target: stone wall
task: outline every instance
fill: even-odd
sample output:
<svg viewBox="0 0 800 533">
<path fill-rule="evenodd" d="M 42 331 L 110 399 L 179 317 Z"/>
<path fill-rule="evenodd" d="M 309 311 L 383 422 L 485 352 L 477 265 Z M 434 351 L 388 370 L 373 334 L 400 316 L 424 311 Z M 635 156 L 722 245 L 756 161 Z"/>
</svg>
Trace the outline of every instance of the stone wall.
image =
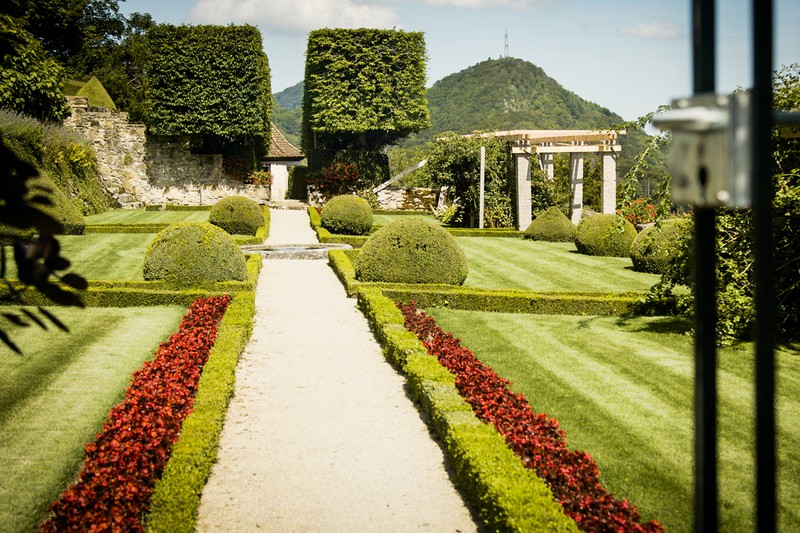
<svg viewBox="0 0 800 533">
<path fill-rule="evenodd" d="M 123 207 L 140 207 L 147 204 L 209 205 L 226 196 L 237 195 L 247 196 L 262 204 L 270 199 L 269 189 L 261 186 L 246 185 L 226 177 L 222 171 L 222 154 L 211 155 L 191 154 L 188 138 L 158 137 L 145 135 L 145 125 L 128 123 L 128 113 L 103 109 L 89 108 L 86 97 L 68 97 L 73 112 L 64 124 L 73 127 L 91 140 L 97 156 L 99 176 L 102 184 Z"/>
<path fill-rule="evenodd" d="M 385 189 L 377 192 L 378 200 L 381 209 L 431 211 L 437 206 L 439 191 L 435 189 L 421 188 L 407 188 L 403 189 Z"/>
</svg>

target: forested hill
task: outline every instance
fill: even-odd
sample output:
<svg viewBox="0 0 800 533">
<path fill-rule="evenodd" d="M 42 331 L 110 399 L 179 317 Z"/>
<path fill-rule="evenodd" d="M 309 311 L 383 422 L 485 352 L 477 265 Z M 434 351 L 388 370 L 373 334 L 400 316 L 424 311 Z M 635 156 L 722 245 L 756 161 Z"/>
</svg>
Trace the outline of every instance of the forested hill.
<svg viewBox="0 0 800 533">
<path fill-rule="evenodd" d="M 585 129 L 605 127 L 622 122 L 622 118 L 603 107 L 585 100 L 565 89 L 536 65 L 517 58 L 504 58 L 485 61 L 439 80 L 427 91 L 432 127 L 421 137 L 434 136 L 445 131 L 467 133 L 476 130 L 537 129 Z"/>
<path fill-rule="evenodd" d="M 274 94 L 276 101 L 282 109 L 288 110 L 302 107 L 302 103 L 304 86 L 304 82 L 302 81 L 279 92 Z"/>
</svg>

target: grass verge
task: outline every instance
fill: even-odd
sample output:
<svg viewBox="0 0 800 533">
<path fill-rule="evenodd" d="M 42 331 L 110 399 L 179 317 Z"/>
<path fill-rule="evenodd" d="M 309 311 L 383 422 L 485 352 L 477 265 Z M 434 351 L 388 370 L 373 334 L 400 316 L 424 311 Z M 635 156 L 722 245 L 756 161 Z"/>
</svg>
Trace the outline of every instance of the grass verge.
<svg viewBox="0 0 800 533">
<path fill-rule="evenodd" d="M 51 310 L 70 330 L 69 334 L 51 326 L 47 331 L 35 326 L 6 328 L 23 350 L 24 356 L 17 356 L 4 347 L 0 363 L 0 468 L 4 477 L 0 490 L 0 531 L 32 531 L 45 518 L 48 506 L 74 478 L 81 466 L 85 444 L 91 441 L 112 408 L 121 398 L 130 380 L 131 373 L 153 354 L 157 346 L 175 330 L 185 310 L 182 306 L 118 309 L 86 309 L 60 308 Z"/>
<path fill-rule="evenodd" d="M 630 499 L 647 519 L 657 518 L 670 531 L 692 531 L 693 395 L 692 337 L 686 335 L 686 323 L 674 318 L 625 318 L 518 315 L 434 309 L 430 311 L 442 327 L 457 336 L 483 361 L 513 383 L 513 389 L 527 396 L 535 409 L 559 420 L 570 441 L 570 447 L 588 451 L 599 465 L 605 485 L 618 496 Z M 722 349 L 719 354 L 720 507 L 721 531 L 753 531 L 753 355 L 748 346 Z M 782 531 L 800 530 L 800 451 L 800 361 L 797 351 L 778 353 L 779 376 L 778 408 L 779 428 L 779 517 Z"/>
</svg>

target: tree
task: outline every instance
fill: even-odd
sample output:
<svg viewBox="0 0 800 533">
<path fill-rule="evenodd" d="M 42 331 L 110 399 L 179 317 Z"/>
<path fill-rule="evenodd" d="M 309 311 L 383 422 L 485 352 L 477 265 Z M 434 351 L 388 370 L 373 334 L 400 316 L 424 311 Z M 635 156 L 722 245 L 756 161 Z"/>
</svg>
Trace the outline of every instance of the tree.
<svg viewBox="0 0 800 533">
<path fill-rule="evenodd" d="M 243 147 L 249 148 L 250 168 L 254 167 L 256 158 L 266 154 L 271 133 L 270 125 L 271 109 L 270 71 L 267 57 L 262 48 L 261 33 L 254 26 L 187 26 L 155 25 L 146 33 L 149 51 L 147 66 L 147 108 L 149 132 L 154 135 L 173 136 L 191 135 L 193 149 L 198 152 L 211 153 L 224 153 L 231 149 L 237 155 Z"/>
<path fill-rule="evenodd" d="M 69 106 L 61 92 L 61 82 L 64 76 L 64 69 L 44 51 L 40 43 L 29 34 L 17 21 L 6 15 L 0 15 L 0 37 L 5 43 L 8 53 L 4 54 L 0 62 L 0 106 L 43 120 L 59 121 L 70 114 Z"/>
<path fill-rule="evenodd" d="M 119 109 L 128 112 L 131 121 L 147 123 L 145 86 L 147 71 L 148 54 L 147 33 L 156 23 L 149 14 L 133 13 L 127 20 L 122 40 L 94 62 L 91 70 L 83 70 L 78 73 L 78 77 L 95 76 L 100 80 Z"/>
<path fill-rule="evenodd" d="M 125 28 L 124 17 L 118 12 L 118 0 L 7 0 L 6 12 L 22 21 L 26 28 L 41 42 L 42 46 L 70 70 L 70 75 L 77 76 L 76 72 L 91 70 L 92 64 L 108 52 L 122 35 Z"/>
<path fill-rule="evenodd" d="M 456 217 L 464 226 L 477 227 L 479 213 L 480 155 L 480 147 L 485 146 L 485 205 L 492 207 L 484 212 L 484 224 L 489 227 L 510 227 L 513 223 L 513 215 L 511 203 L 511 183 L 510 176 L 513 171 L 513 163 L 508 143 L 493 137 L 466 137 L 448 133 L 431 143 L 427 163 L 420 171 L 428 175 L 431 182 L 440 187 L 448 187 L 447 194 L 459 207 L 460 212 Z"/>
<path fill-rule="evenodd" d="M 344 161 L 356 164 L 361 178 L 373 184 L 388 177 L 388 159 L 382 151 L 385 146 L 409 134 L 430 126 L 425 91 L 425 46 L 423 33 L 394 30 L 360 29 L 322 29 L 309 33 L 304 82 L 302 141 L 304 152 L 308 155 L 311 178 L 332 164 Z"/>
<path fill-rule="evenodd" d="M 774 186 L 773 218 L 776 301 L 777 331 L 785 340 L 797 340 L 800 336 L 800 284 L 798 274 L 800 259 L 800 137 L 785 136 L 777 127 L 773 134 Z M 725 343 L 749 337 L 755 322 L 752 240 L 752 211 L 743 209 L 731 210 L 720 209 L 717 214 L 717 235 L 716 248 L 718 308 L 719 321 L 717 331 L 720 342 Z M 681 243 L 681 252 L 652 292 L 652 300 L 673 295 L 672 289 L 679 284 L 692 286 L 692 228 L 690 224 L 685 227 Z M 774 79 L 774 107 L 779 110 L 796 111 L 800 108 L 800 64 L 793 64 L 776 73 Z M 687 313 L 691 313 L 693 299 L 690 295 L 679 298 L 679 308 Z"/>
</svg>

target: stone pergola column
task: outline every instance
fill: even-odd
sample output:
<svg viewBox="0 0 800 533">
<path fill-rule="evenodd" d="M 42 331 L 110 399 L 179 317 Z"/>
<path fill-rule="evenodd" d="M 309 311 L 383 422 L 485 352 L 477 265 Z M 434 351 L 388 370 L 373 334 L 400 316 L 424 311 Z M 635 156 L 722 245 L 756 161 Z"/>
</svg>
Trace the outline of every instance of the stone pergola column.
<svg viewBox="0 0 800 533">
<path fill-rule="evenodd" d="M 582 215 L 584 168 L 584 153 L 571 153 L 570 177 L 571 189 L 571 202 L 570 206 L 571 220 L 576 226 L 579 223 Z"/>
<path fill-rule="evenodd" d="M 517 176 L 516 185 L 516 200 L 517 226 L 518 230 L 522 231 L 526 229 L 532 221 L 531 196 L 531 181 L 530 154 L 524 153 L 515 153 L 514 156 Z"/>
<path fill-rule="evenodd" d="M 601 212 L 605 214 L 613 214 L 616 210 L 616 195 L 617 177 L 616 166 L 617 154 L 613 152 L 605 152 L 602 156 L 602 176 L 601 199 Z"/>
<path fill-rule="evenodd" d="M 538 154 L 540 167 L 547 177 L 551 182 L 554 178 L 554 153 L 542 153 Z M 541 145 L 545 146 L 552 145 L 552 143 L 544 143 Z"/>
</svg>

